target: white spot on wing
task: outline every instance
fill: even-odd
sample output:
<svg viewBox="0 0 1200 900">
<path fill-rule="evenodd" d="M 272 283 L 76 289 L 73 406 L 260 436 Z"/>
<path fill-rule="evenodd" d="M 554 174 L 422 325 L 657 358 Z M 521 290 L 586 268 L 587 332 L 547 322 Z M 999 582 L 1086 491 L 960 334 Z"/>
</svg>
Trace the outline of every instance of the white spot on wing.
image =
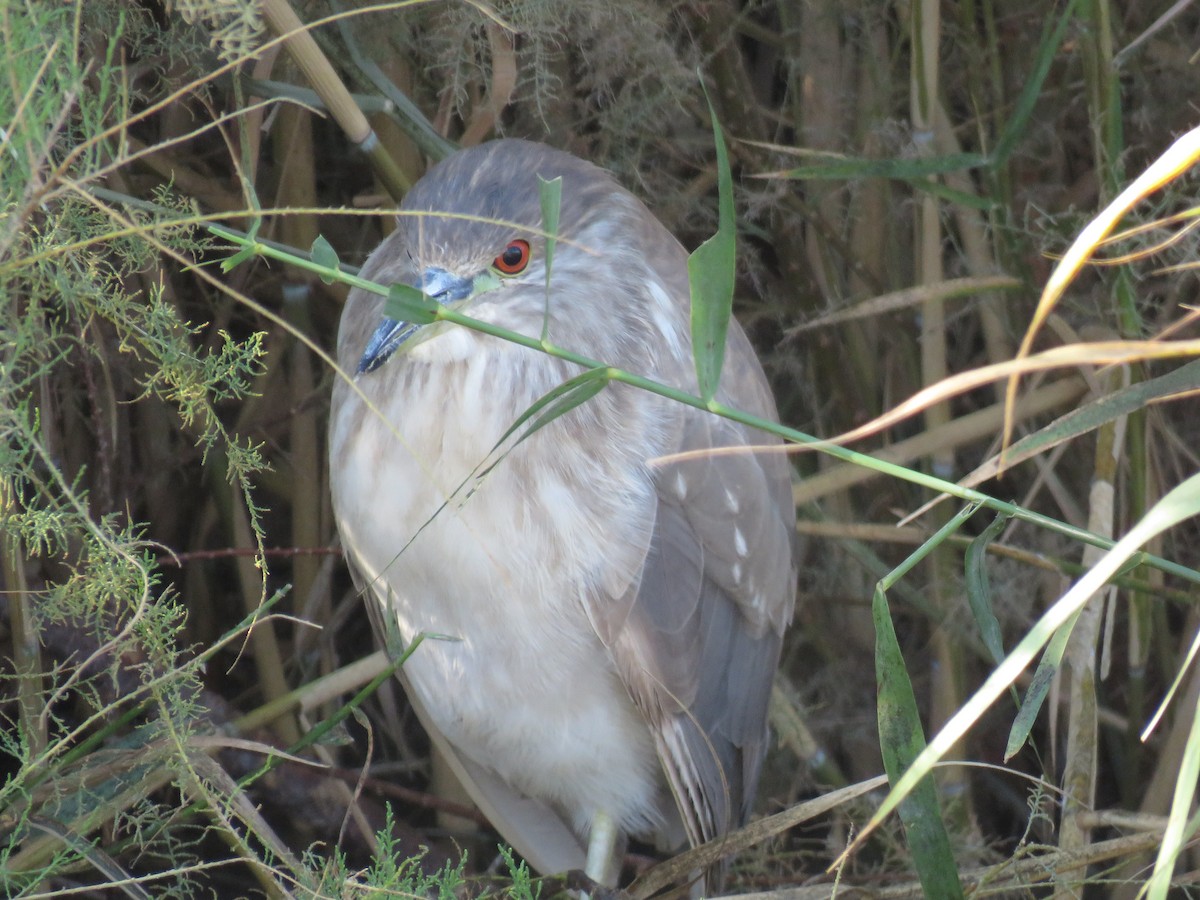
<svg viewBox="0 0 1200 900">
<path fill-rule="evenodd" d="M 735 550 L 739 557 L 745 557 L 748 552 L 748 545 L 745 536 L 739 527 L 735 527 L 734 532 L 734 542 Z"/>
<path fill-rule="evenodd" d="M 675 474 L 674 483 L 674 489 L 677 496 L 681 501 L 687 498 L 688 487 L 682 471 L 677 470 Z"/>
<path fill-rule="evenodd" d="M 732 490 L 725 488 L 724 495 L 726 506 L 729 512 L 736 514 L 739 510 L 739 504 L 738 499 Z"/>
</svg>

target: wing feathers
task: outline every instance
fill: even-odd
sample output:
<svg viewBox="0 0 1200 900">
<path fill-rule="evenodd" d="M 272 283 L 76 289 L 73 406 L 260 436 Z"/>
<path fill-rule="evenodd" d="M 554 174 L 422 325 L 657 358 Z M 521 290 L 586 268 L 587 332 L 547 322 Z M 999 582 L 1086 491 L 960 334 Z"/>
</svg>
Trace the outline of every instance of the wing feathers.
<svg viewBox="0 0 1200 900">
<path fill-rule="evenodd" d="M 768 703 L 784 626 L 791 618 L 796 579 L 791 554 L 790 493 L 785 466 L 764 466 L 760 458 L 750 453 L 712 456 L 669 464 L 655 471 L 659 501 L 643 573 L 638 583 L 615 604 L 631 611 L 610 647 L 619 672 L 654 733 L 666 776 L 677 801 L 691 844 L 712 840 L 744 822 L 750 811 L 766 744 Z M 705 414 L 687 411 L 680 435 L 680 451 L 745 444 L 739 429 Z"/>
</svg>

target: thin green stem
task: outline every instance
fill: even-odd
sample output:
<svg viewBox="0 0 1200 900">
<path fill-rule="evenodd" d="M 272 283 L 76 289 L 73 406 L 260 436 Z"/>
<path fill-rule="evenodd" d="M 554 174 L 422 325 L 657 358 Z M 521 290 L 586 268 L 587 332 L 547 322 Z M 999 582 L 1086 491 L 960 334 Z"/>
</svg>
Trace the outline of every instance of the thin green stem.
<svg viewBox="0 0 1200 900">
<path fill-rule="evenodd" d="M 944 524 L 927 540 L 921 543 L 909 556 L 878 582 L 878 588 L 884 592 L 888 591 L 910 571 L 928 556 L 935 549 L 940 546 L 962 526 L 980 507 L 980 503 L 970 503 Z"/>
<path fill-rule="evenodd" d="M 434 314 L 435 320 L 460 325 L 589 369 L 603 369 L 607 379 L 632 386 L 697 409 L 702 410 L 779 437 L 788 442 L 825 453 L 837 459 L 870 468 L 883 474 L 962 499 L 1076 540 L 1109 550 L 1115 543 L 1084 529 L 943 479 L 881 460 L 755 415 L 728 406 L 716 400 L 706 401 L 687 392 L 606 364 L 539 338 L 530 337 L 471 317 L 445 306 L 438 306 Z M 251 239 L 223 226 L 209 224 L 208 229 L 254 254 L 284 262 L 328 279 L 333 279 L 387 298 L 388 288 L 360 277 L 325 266 Z M 1155 555 L 1140 552 L 1132 558 L 1138 564 L 1145 564 L 1193 583 L 1200 584 L 1200 572 Z"/>
</svg>

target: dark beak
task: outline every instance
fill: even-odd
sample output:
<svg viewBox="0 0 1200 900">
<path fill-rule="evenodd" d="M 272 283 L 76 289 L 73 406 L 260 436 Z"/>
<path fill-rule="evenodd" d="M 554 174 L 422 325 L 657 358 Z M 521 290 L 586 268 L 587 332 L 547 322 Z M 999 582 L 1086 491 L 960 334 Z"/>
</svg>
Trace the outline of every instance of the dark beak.
<svg viewBox="0 0 1200 900">
<path fill-rule="evenodd" d="M 419 326 L 385 317 L 370 339 L 357 367 L 356 375 L 362 375 L 376 370 L 414 333 L 418 330 Z M 419 287 L 428 296 L 442 304 L 454 302 L 469 297 L 473 289 L 474 278 L 454 275 L 440 268 L 432 267 L 421 274 Z"/>
</svg>

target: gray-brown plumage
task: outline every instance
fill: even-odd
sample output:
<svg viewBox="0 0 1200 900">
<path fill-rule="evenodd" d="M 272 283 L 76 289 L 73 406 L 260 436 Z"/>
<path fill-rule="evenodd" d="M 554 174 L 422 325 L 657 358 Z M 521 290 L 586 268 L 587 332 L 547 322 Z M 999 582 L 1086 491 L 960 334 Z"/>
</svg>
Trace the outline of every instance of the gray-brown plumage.
<svg viewBox="0 0 1200 900">
<path fill-rule="evenodd" d="M 794 523 L 787 464 L 781 454 L 727 454 L 664 464 L 655 461 L 666 454 L 770 442 L 736 424 L 616 383 L 521 442 L 500 439 L 524 410 L 580 370 L 576 366 L 471 330 L 441 323 L 417 329 L 382 318 L 382 298 L 354 289 L 343 314 L 338 342 L 338 363 L 355 381 L 335 385 L 330 424 L 331 487 L 340 535 L 377 627 L 406 642 L 422 631 L 456 638 L 425 641 L 404 666 L 402 679 L 424 725 L 502 836 L 543 873 L 583 867 L 590 840 L 592 877 L 613 880 L 614 842 L 631 833 L 667 847 L 710 840 L 745 822 L 752 804 L 767 739 L 766 710 L 783 631 L 791 618 L 795 594 Z M 582 354 L 694 392 L 685 251 L 641 203 L 595 166 L 541 145 L 507 139 L 460 152 L 433 168 L 406 196 L 398 226 L 366 262 L 364 278 L 412 285 L 476 318 L 552 342 Z M 741 329 L 731 324 L 719 400 L 765 418 L 777 415 L 763 373 Z M 559 234 L 547 290 L 538 182 L 563 178 Z"/>
</svg>

